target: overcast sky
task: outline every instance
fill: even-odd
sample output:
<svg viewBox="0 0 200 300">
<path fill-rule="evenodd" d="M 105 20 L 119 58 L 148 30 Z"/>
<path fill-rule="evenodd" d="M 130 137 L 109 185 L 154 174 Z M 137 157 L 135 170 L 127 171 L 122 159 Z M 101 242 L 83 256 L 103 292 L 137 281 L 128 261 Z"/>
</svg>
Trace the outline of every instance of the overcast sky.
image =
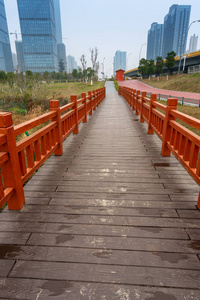
<svg viewBox="0 0 200 300">
<path fill-rule="evenodd" d="M 163 23 L 164 17 L 168 12 L 169 8 L 172 4 L 187 5 L 192 5 L 190 22 L 200 19 L 200 0 L 181 1 L 179 0 L 125 0 L 60 0 L 63 41 L 65 43 L 68 55 L 74 56 L 79 66 L 81 54 L 86 54 L 87 66 L 91 65 L 89 48 L 98 47 L 99 53 L 99 60 L 101 67 L 104 56 L 105 72 L 109 77 L 113 71 L 113 58 L 116 50 L 127 51 L 128 63 L 128 69 L 138 67 L 139 55 L 142 44 L 147 43 L 147 33 L 150 27 L 153 22 Z M 17 0 L 4 0 L 6 9 L 9 32 L 20 32 L 19 20 L 17 6 Z M 199 35 L 198 49 L 200 47 L 200 23 L 194 23 L 189 31 L 189 37 L 194 33 Z M 10 36 L 12 51 L 15 52 L 14 39 L 14 35 Z M 142 49 L 141 57 L 146 57 L 146 44 Z M 19 34 L 19 39 L 22 37 Z"/>
</svg>

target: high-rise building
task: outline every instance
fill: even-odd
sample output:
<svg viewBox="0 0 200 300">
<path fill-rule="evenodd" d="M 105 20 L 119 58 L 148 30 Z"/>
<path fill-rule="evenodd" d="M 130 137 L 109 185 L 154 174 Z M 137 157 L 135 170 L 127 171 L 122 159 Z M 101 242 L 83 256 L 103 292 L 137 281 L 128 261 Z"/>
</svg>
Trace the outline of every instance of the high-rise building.
<svg viewBox="0 0 200 300">
<path fill-rule="evenodd" d="M 11 50 L 9 37 L 8 30 L 6 15 L 4 3 L 4 0 L 0 0 L 0 70 L 7 72 L 13 72 L 14 70 L 12 56 Z"/>
<path fill-rule="evenodd" d="M 151 28 L 150 29 L 148 32 L 147 49 L 147 60 L 153 59 L 155 61 L 158 56 L 162 56 L 163 35 L 163 24 L 159 24 L 156 22 L 155 22 L 151 24 Z"/>
<path fill-rule="evenodd" d="M 189 53 L 191 53 L 197 51 L 198 38 L 199 37 L 194 34 L 195 35 L 191 36 L 189 46 Z"/>
<path fill-rule="evenodd" d="M 54 4 L 54 0 L 17 0 L 20 22 L 22 38 L 24 54 L 25 66 L 25 70 L 30 70 L 34 73 L 38 72 L 42 73 L 46 71 L 50 72 L 54 71 L 58 71 L 57 45 L 56 32 L 55 17 Z"/>
<path fill-rule="evenodd" d="M 76 62 L 74 57 L 70 55 L 68 55 L 67 58 L 67 73 L 72 73 L 73 69 L 77 69 L 77 62 Z"/>
<path fill-rule="evenodd" d="M 60 6 L 60 0 L 54 0 L 54 4 L 55 18 L 56 29 L 57 45 L 58 64 L 58 65 L 62 62 L 65 69 L 66 71 L 66 49 L 65 45 L 62 41 L 62 32 L 61 23 Z"/>
<path fill-rule="evenodd" d="M 16 53 L 17 53 L 18 67 L 18 72 L 23 72 L 23 74 L 26 70 L 25 67 L 25 63 L 24 54 L 23 45 L 22 41 L 15 41 Z"/>
<path fill-rule="evenodd" d="M 125 72 L 126 70 L 126 52 L 124 51 L 117 50 L 114 57 L 114 74 L 115 76 L 115 72 L 120 69 L 124 70 Z"/>
<path fill-rule="evenodd" d="M 175 52 L 177 56 L 184 54 L 186 50 L 187 37 L 188 31 L 189 21 L 190 19 L 191 5 L 179 5 L 175 4 L 170 7 L 169 12 L 165 17 L 164 20 L 164 25 L 163 46 L 163 58 L 165 58 L 166 57 L 168 52 L 174 51 Z"/>
<path fill-rule="evenodd" d="M 17 70 L 18 65 L 17 56 L 15 53 L 12 53 L 12 58 L 13 62 L 14 70 Z"/>
</svg>

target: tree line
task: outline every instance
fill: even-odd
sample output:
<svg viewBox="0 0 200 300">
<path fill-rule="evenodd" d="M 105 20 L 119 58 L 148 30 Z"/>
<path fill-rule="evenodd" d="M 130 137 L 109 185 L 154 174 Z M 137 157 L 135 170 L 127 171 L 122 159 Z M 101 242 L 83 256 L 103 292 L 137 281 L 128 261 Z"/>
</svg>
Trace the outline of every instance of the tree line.
<svg viewBox="0 0 200 300">
<path fill-rule="evenodd" d="M 168 72 L 169 74 L 171 70 L 175 63 L 175 61 L 176 53 L 174 51 L 168 52 L 164 62 L 163 58 L 159 56 L 156 58 L 156 62 L 155 63 L 153 59 L 147 60 L 143 58 L 140 60 L 138 69 L 139 73 L 143 76 L 147 75 L 150 76 L 154 74 L 158 76 L 163 73 L 163 69 L 165 65 L 166 66 L 168 70 Z"/>
</svg>

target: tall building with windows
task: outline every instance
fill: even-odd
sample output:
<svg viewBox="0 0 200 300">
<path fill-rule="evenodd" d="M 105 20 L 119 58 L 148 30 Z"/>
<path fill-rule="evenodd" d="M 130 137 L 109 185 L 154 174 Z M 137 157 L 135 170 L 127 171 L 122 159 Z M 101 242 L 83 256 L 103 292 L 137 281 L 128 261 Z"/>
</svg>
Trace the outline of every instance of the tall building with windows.
<svg viewBox="0 0 200 300">
<path fill-rule="evenodd" d="M 46 71 L 50 72 L 54 71 L 58 71 L 57 45 L 56 30 L 55 17 L 54 4 L 54 0 L 17 0 L 20 22 L 22 38 L 24 54 L 25 68 L 26 70 L 30 70 L 34 73 L 38 72 L 42 73 Z"/>
<path fill-rule="evenodd" d="M 117 50 L 114 57 L 114 74 L 115 76 L 115 72 L 120 69 L 124 70 L 125 72 L 126 70 L 126 52 L 124 51 Z"/>
<path fill-rule="evenodd" d="M 194 33 L 194 35 L 190 37 L 189 49 L 189 53 L 191 53 L 197 51 L 198 37 L 198 35 L 197 37 Z"/>
<path fill-rule="evenodd" d="M 70 55 L 68 55 L 67 58 L 67 73 L 72 73 L 73 69 L 77 69 L 77 62 L 76 62 L 74 57 Z"/>
<path fill-rule="evenodd" d="M 147 60 L 153 59 L 155 61 L 158 56 L 162 56 L 163 35 L 163 24 L 159 24 L 156 22 L 155 22 L 151 24 L 151 27 L 149 31 L 148 30 L 147 48 Z"/>
<path fill-rule="evenodd" d="M 58 62 L 58 66 L 61 61 L 62 61 L 65 69 L 66 71 L 66 49 L 65 45 L 62 40 L 62 32 L 61 23 L 60 6 L 60 0 L 54 0 L 54 4 L 55 18 L 56 31 L 57 43 L 57 48 Z"/>
<path fill-rule="evenodd" d="M 168 52 L 174 51 L 175 52 L 177 56 L 184 54 L 186 50 L 187 37 L 190 17 L 191 7 L 191 5 L 179 5 L 175 4 L 170 7 L 169 12 L 165 17 L 164 20 L 164 27 L 163 44 L 163 48 L 162 55 L 164 59 L 166 57 Z"/>
<path fill-rule="evenodd" d="M 25 63 L 24 54 L 23 45 L 22 41 L 15 41 L 16 52 L 17 54 L 18 68 L 18 72 L 23 72 L 23 74 L 26 70 L 25 67 Z"/>
<path fill-rule="evenodd" d="M 13 72 L 14 70 L 12 56 L 11 50 L 9 37 L 8 30 L 6 15 L 4 3 L 4 0 L 0 0 L 0 70 L 2 71 L 9 72 Z"/>
</svg>

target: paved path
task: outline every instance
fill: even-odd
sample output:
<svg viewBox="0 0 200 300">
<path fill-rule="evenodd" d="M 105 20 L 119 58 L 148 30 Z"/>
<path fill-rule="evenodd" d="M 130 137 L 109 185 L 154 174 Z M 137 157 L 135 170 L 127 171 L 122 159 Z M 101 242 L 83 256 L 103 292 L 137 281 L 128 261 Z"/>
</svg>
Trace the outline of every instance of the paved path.
<svg viewBox="0 0 200 300">
<path fill-rule="evenodd" d="M 153 93 L 165 95 L 169 96 L 170 94 L 172 97 L 176 97 L 182 99 L 182 97 L 183 97 L 187 99 L 199 100 L 193 102 L 199 104 L 200 97 L 200 93 L 194 93 L 184 92 L 174 91 L 162 89 L 155 88 L 147 85 L 137 80 L 129 80 L 124 82 L 120 81 L 119 84 L 119 85 L 128 87 L 142 91 L 145 91 L 149 93 Z"/>
<path fill-rule="evenodd" d="M 25 187 L 26 205 L 21 212 L 4 211 L 0 216 L 0 299 L 40 299 L 98 300 L 200 300 L 200 213 L 195 208 L 199 188 L 174 157 L 166 158 L 160 156 L 161 142 L 155 135 L 146 135 L 147 128 L 145 124 L 140 124 L 125 102 L 114 90 L 112 83 L 108 83 L 107 96 L 105 100 L 89 120 L 87 124 L 82 124 L 79 135 L 71 135 L 64 144 L 64 153 L 62 157 L 51 157 L 29 182 Z"/>
</svg>

